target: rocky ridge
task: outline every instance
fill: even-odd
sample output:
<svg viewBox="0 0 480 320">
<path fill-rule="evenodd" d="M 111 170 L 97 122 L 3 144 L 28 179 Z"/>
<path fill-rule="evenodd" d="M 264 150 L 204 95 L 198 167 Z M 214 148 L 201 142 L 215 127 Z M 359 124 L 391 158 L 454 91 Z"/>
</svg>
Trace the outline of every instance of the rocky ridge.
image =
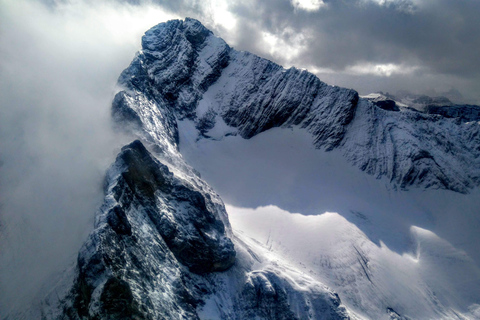
<svg viewBox="0 0 480 320">
<path fill-rule="evenodd" d="M 395 188 L 407 189 L 413 187 L 446 189 L 464 193 L 480 182 L 480 155 L 479 124 L 475 122 L 463 122 L 437 114 L 419 114 L 407 108 L 400 109 L 395 105 L 359 98 L 356 91 L 327 85 L 307 71 L 294 68 L 286 69 L 272 62 L 249 53 L 236 51 L 194 19 L 171 21 L 155 26 L 142 37 L 142 49 L 131 64 L 121 75 L 118 83 L 127 89 L 118 93 L 113 108 L 116 119 L 124 119 L 142 128 L 144 139 L 156 145 L 162 145 L 161 139 L 155 135 L 167 133 L 170 140 L 174 141 L 179 136 L 175 120 L 189 119 L 195 122 L 200 138 L 212 138 L 217 139 L 226 134 L 238 134 L 247 139 L 273 127 L 288 127 L 297 126 L 310 132 L 317 148 L 329 151 L 335 149 L 340 150 L 350 162 L 368 173 L 380 178 L 386 177 Z"/>
<path fill-rule="evenodd" d="M 271 256 L 267 249 L 251 240 L 232 234 L 223 204 L 216 194 L 202 189 L 188 181 L 176 176 L 137 140 L 124 147 L 108 171 L 105 186 L 105 202 L 96 214 L 95 229 L 80 251 L 75 268 L 59 285 L 55 286 L 43 302 L 39 312 L 35 310 L 21 318 L 42 317 L 48 319 L 212 319 L 320 319 L 350 319 L 349 314 L 336 294 L 327 287 Z"/>
</svg>

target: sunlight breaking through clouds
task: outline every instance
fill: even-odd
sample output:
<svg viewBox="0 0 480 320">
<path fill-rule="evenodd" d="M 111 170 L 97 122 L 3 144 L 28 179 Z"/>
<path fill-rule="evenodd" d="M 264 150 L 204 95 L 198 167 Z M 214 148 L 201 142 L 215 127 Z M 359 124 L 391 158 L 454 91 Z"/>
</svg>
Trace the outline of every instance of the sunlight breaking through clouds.
<svg viewBox="0 0 480 320">
<path fill-rule="evenodd" d="M 294 6 L 295 10 L 315 11 L 317 11 L 326 6 L 326 4 L 321 0 L 291 0 L 291 4 Z"/>
<path fill-rule="evenodd" d="M 261 33 L 262 37 L 262 41 L 268 45 L 268 53 L 273 57 L 282 61 L 285 68 L 295 64 L 295 59 L 304 51 L 307 46 L 310 39 L 308 32 L 302 33 L 295 33 L 293 29 L 288 28 L 280 35 L 275 34 L 265 31 Z"/>
<path fill-rule="evenodd" d="M 346 72 L 351 74 L 358 75 L 372 75 L 382 77 L 389 77 L 393 75 L 408 75 L 412 74 L 420 68 L 413 66 L 407 66 L 399 65 L 391 63 L 385 64 L 381 64 L 365 63 L 363 64 L 359 64 L 346 68 Z"/>
<path fill-rule="evenodd" d="M 230 1 L 220 0 L 212 0 L 208 1 L 202 2 L 202 7 L 206 13 L 209 13 L 210 17 L 209 17 L 214 25 L 219 25 L 229 31 L 234 30 L 237 25 L 237 19 L 231 11 L 230 7 L 234 2 Z"/>
</svg>

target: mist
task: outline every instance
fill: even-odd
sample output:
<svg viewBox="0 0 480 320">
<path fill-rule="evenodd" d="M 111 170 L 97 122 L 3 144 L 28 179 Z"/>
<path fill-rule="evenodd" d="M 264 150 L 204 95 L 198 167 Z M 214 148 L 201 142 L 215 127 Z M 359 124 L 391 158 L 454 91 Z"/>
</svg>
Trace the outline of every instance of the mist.
<svg viewBox="0 0 480 320">
<path fill-rule="evenodd" d="M 140 48 L 140 39 L 145 30 L 162 21 L 173 17 L 155 8 L 105 3 L 98 5 L 77 2 L 61 4 L 53 7 L 32 1 L 1 1 L 0 22 L 0 263 L 0 319 L 13 310 L 27 306 L 49 277 L 59 273 L 75 260 L 79 249 L 93 227 L 94 215 L 103 198 L 102 187 L 105 171 L 121 147 L 129 138 L 116 135 L 112 130 L 110 119 L 110 105 L 114 95 L 116 80 L 122 70 L 128 66 L 134 55 Z"/>
</svg>

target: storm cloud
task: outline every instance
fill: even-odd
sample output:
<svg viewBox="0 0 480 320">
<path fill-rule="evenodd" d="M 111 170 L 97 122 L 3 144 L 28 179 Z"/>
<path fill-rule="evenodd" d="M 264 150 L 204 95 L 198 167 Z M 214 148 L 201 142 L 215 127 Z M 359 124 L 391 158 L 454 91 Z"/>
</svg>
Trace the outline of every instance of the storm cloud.
<svg viewBox="0 0 480 320">
<path fill-rule="evenodd" d="M 439 95 L 448 91 L 461 92 L 463 99 L 457 95 L 457 99 L 480 104 L 480 42 L 478 35 L 480 31 L 480 2 L 465 0 L 443 0 L 435 1 L 413 0 L 212 0 L 205 1 L 191 0 L 114 0 L 105 2 L 114 6 L 126 3 L 138 7 L 154 6 L 174 16 L 196 18 L 237 49 L 249 51 L 270 59 L 287 67 L 293 66 L 306 69 L 316 74 L 327 83 L 356 89 L 363 94 L 379 91 L 412 91 L 419 94 Z M 53 8 L 70 1 L 43 0 Z"/>
<path fill-rule="evenodd" d="M 288 67 L 306 68 L 328 83 L 353 88 L 364 94 L 377 91 L 400 91 L 407 90 L 434 95 L 453 90 L 461 92 L 467 102 L 480 103 L 480 46 L 480 21 L 477 17 L 480 12 L 480 2 L 464 0 L 441 0 L 437 1 L 405 0 L 263 0 L 230 1 L 216 0 L 206 1 L 185 0 L 181 1 L 155 1 L 157 5 L 182 17 L 191 16 L 200 20 L 237 49 L 250 51 Z"/>
</svg>

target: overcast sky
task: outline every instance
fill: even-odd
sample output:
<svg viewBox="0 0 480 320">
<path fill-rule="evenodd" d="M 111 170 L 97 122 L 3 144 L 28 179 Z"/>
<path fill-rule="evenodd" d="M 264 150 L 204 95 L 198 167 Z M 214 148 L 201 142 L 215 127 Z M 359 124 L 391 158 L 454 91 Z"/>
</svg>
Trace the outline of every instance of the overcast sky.
<svg viewBox="0 0 480 320">
<path fill-rule="evenodd" d="M 316 74 L 327 83 L 356 89 L 362 94 L 378 91 L 394 92 L 405 90 L 433 95 L 452 90 L 458 91 L 470 102 L 480 103 L 480 18 L 480 1 L 466 0 L 237 0 L 152 0 L 86 1 L 42 0 L 51 10 L 50 14 L 64 15 L 70 9 L 75 8 L 75 18 L 84 17 L 86 23 L 93 19 L 103 19 L 105 23 L 103 33 L 113 32 L 119 41 L 129 42 L 136 41 L 138 50 L 139 35 L 134 32 L 167 19 L 190 17 L 197 18 L 237 49 L 250 51 L 284 65 L 307 69 Z M 83 36 L 80 32 L 72 35 L 80 41 L 89 36 L 88 29 Z M 139 15 L 147 15 L 147 19 L 139 19 Z"/>
<path fill-rule="evenodd" d="M 480 22 L 480 1 L 464 0 L 251 0 L 234 1 L 214 0 L 209 1 L 187 0 L 162 1 L 156 0 L 157 6 L 171 15 L 181 17 L 189 16 L 199 19 L 237 49 L 251 51 L 286 66 L 305 68 L 317 74 L 323 80 L 329 83 L 353 88 L 365 93 L 376 91 L 387 91 L 410 90 L 418 93 L 439 94 L 455 89 L 461 92 L 465 99 L 478 103 L 480 99 Z M 145 8 L 145 1 L 129 1 Z"/>
<path fill-rule="evenodd" d="M 411 90 L 417 93 L 438 94 L 449 91 L 460 93 L 466 101 L 480 103 L 480 1 L 454 0 L 238 0 L 173 0 L 169 1 L 117 0 L 0 0 L 0 284 L 0 315 L 16 303 L 22 304 L 27 294 L 32 294 L 46 276 L 74 257 L 92 226 L 93 215 L 101 200 L 101 185 L 105 169 L 113 160 L 122 143 L 110 130 L 109 107 L 115 91 L 115 81 L 140 48 L 140 36 L 151 26 L 169 19 L 189 17 L 197 18 L 236 49 L 250 51 L 288 67 L 306 68 L 328 83 L 353 88 L 364 94 L 377 91 Z"/>
<path fill-rule="evenodd" d="M 283 65 L 304 68 L 315 73 L 327 83 L 354 88 L 364 94 L 376 91 L 389 91 L 393 93 L 400 90 L 407 90 L 419 93 L 438 94 L 454 89 L 460 91 L 465 99 L 478 103 L 480 99 L 480 22 L 480 1 L 462 0 L 324 0 L 265 0 L 230 1 L 226 2 L 216 0 L 217 5 L 199 5 L 189 14 L 202 20 L 235 47 L 241 50 L 247 50 L 269 58 Z M 188 3 L 197 2 L 185 0 L 185 5 L 168 6 L 180 15 Z"/>
</svg>

